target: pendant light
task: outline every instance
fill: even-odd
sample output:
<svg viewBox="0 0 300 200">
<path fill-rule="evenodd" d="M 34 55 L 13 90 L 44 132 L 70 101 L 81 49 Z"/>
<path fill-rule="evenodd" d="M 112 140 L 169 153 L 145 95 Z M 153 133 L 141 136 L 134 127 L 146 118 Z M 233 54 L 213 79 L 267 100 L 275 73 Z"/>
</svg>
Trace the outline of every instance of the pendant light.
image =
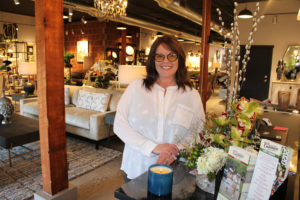
<svg viewBox="0 0 300 200">
<path fill-rule="evenodd" d="M 244 10 L 243 10 L 238 14 L 238 18 L 245 19 L 253 18 L 253 15 L 251 11 L 247 9 L 247 5 Z"/>
</svg>

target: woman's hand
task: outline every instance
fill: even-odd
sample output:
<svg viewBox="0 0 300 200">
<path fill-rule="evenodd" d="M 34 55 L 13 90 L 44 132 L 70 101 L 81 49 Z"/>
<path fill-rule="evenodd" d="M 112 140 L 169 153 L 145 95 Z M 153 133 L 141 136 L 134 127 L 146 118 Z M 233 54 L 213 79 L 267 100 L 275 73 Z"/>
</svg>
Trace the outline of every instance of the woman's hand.
<svg viewBox="0 0 300 200">
<path fill-rule="evenodd" d="M 176 157 L 172 156 L 169 154 L 165 152 L 161 152 L 163 153 L 160 153 L 156 162 L 156 164 L 165 164 L 170 165 L 174 162 L 175 158 Z"/>
<path fill-rule="evenodd" d="M 170 165 L 174 161 L 176 156 L 179 154 L 179 150 L 176 145 L 167 143 L 163 144 L 159 144 L 154 148 L 152 152 L 156 154 L 159 154 L 158 159 L 156 162 L 158 164 L 165 164 Z"/>
</svg>

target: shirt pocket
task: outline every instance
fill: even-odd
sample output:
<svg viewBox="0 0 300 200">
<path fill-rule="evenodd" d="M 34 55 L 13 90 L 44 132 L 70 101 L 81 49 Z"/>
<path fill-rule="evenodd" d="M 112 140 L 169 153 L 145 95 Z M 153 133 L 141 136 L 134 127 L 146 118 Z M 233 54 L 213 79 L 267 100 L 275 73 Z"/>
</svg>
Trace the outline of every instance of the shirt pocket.
<svg viewBox="0 0 300 200">
<path fill-rule="evenodd" d="M 189 129 L 191 125 L 194 113 L 194 111 L 190 108 L 184 105 L 180 104 L 177 104 L 175 110 L 171 123 L 173 124 L 182 126 L 187 129 Z"/>
</svg>

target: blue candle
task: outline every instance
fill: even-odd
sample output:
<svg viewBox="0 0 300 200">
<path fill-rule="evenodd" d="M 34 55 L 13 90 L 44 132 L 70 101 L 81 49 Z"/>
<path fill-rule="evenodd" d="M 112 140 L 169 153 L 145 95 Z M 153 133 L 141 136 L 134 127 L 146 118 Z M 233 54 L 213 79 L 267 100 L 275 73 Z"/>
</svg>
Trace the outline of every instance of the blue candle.
<svg viewBox="0 0 300 200">
<path fill-rule="evenodd" d="M 148 192 L 150 192 L 152 194 L 159 196 L 171 195 L 172 191 L 173 177 L 173 170 L 170 166 L 162 164 L 154 164 L 149 167 L 148 174 Z"/>
</svg>

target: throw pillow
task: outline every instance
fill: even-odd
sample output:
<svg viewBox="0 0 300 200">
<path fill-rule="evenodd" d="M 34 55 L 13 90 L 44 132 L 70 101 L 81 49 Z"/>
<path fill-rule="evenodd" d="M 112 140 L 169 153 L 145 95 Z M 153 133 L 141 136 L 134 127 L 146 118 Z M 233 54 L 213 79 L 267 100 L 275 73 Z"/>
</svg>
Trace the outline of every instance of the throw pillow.
<svg viewBox="0 0 300 200">
<path fill-rule="evenodd" d="M 65 86 L 64 91 L 65 105 L 69 105 L 70 103 L 70 88 L 66 87 Z"/>
<path fill-rule="evenodd" d="M 79 91 L 78 96 L 77 107 L 102 112 L 108 111 L 107 110 L 110 97 L 111 94 L 105 93 L 94 93 L 86 91 L 80 90 Z"/>
</svg>

